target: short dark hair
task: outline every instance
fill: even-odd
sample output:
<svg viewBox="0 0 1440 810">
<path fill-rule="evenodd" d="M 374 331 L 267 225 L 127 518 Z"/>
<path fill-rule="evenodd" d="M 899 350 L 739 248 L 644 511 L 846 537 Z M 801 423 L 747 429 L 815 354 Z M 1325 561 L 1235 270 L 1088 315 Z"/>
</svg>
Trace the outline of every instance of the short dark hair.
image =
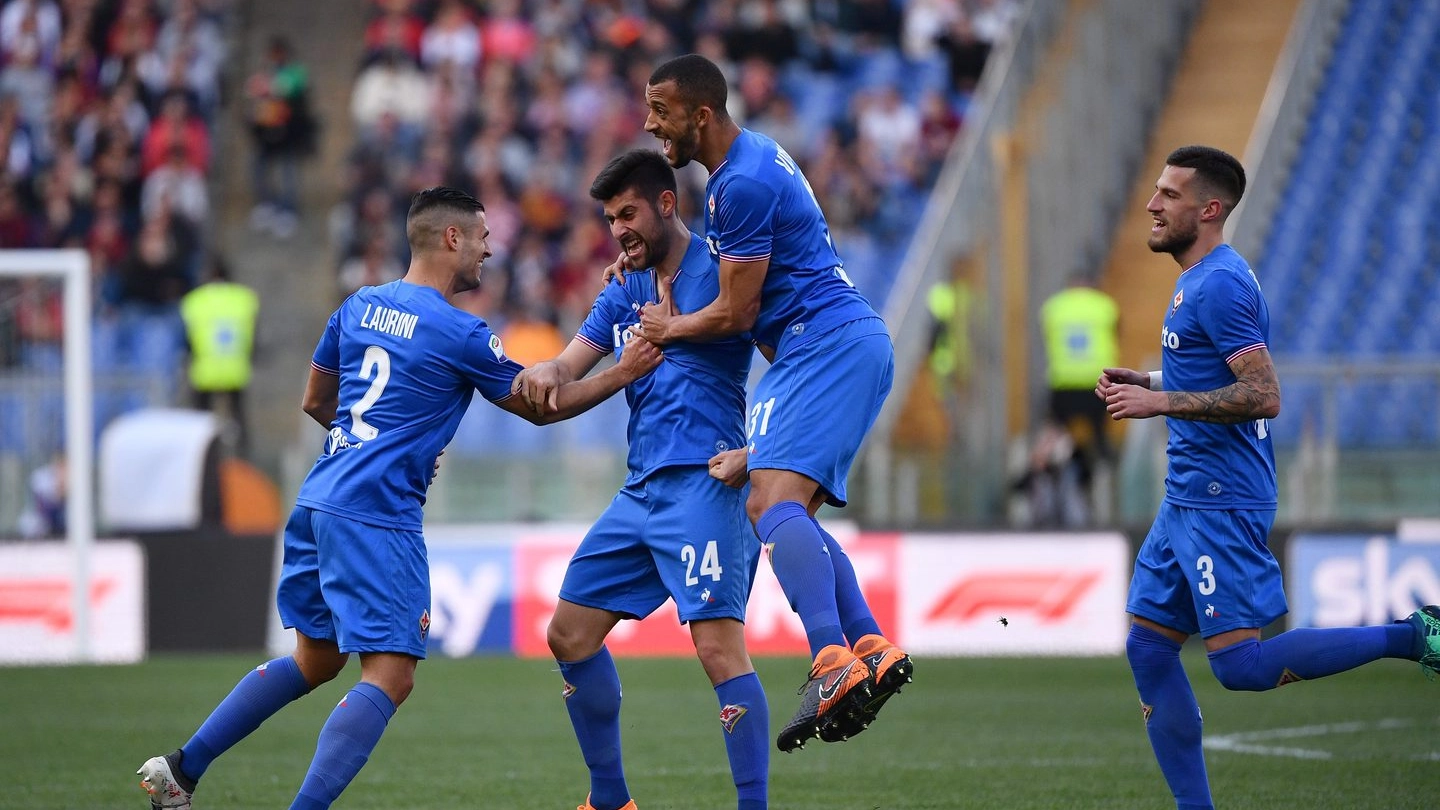
<svg viewBox="0 0 1440 810">
<path fill-rule="evenodd" d="M 633 189 L 650 202 L 656 200 L 663 191 L 677 192 L 677 183 L 674 171 L 663 154 L 652 149 L 639 148 L 625 152 L 610 160 L 597 175 L 588 192 L 592 199 L 603 202 Z"/>
<path fill-rule="evenodd" d="M 1239 160 L 1225 151 L 1209 146 L 1191 145 L 1177 148 L 1166 158 L 1166 165 L 1194 169 L 1204 189 L 1225 204 L 1226 214 L 1233 210 L 1243 195 L 1246 185 L 1245 171 Z"/>
<path fill-rule="evenodd" d="M 718 116 L 727 117 L 728 84 L 720 68 L 704 56 L 692 53 L 677 57 L 662 64 L 653 71 L 648 81 L 649 85 L 653 86 L 673 80 L 681 99 L 689 109 L 708 105 Z"/>
<path fill-rule="evenodd" d="M 406 221 L 407 238 L 412 250 L 433 240 L 435 236 L 443 227 L 463 218 L 472 219 L 475 213 L 484 211 L 483 204 L 469 194 L 451 187 L 437 186 L 417 192 L 412 198 Z"/>
</svg>

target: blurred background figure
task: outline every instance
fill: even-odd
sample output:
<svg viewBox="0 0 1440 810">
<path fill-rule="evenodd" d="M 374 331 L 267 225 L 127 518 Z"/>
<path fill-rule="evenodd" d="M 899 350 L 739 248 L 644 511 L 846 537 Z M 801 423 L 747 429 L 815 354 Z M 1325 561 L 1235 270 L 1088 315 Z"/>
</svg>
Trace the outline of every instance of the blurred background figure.
<svg viewBox="0 0 1440 810">
<path fill-rule="evenodd" d="M 250 221 L 252 229 L 266 231 L 284 239 L 294 234 L 299 214 L 300 167 L 302 160 L 315 149 L 316 121 L 310 106 L 307 68 L 295 58 L 289 40 L 282 35 L 271 37 L 262 67 L 247 80 L 245 90 L 248 107 L 248 123 L 255 151 L 252 184 L 254 200 Z"/>
<path fill-rule="evenodd" d="M 254 290 L 231 279 L 228 263 L 221 255 L 210 257 L 207 281 L 184 295 L 180 303 L 189 353 L 188 378 L 194 405 L 198 409 L 215 411 L 228 422 L 235 449 L 241 457 L 249 453 L 249 437 L 244 395 L 250 383 L 256 324 L 259 312 L 259 298 Z"/>
<path fill-rule="evenodd" d="M 1040 309 L 1049 390 L 1048 415 L 1051 424 L 1042 430 L 1035 454 L 1048 460 L 1040 469 L 1054 467 L 1065 483 L 1074 481 L 1084 491 L 1080 501 L 1088 506 L 1093 501 L 1090 486 L 1100 468 L 1109 464 L 1114 455 L 1108 437 L 1109 420 L 1104 403 L 1094 395 L 1095 384 L 1103 369 L 1119 365 L 1118 307 L 1113 298 L 1096 288 L 1090 275 L 1078 273 L 1071 276 L 1067 287 L 1044 300 Z M 1075 526 L 1089 523 L 1091 508 L 1060 510 L 1060 525 Z M 1067 434 L 1068 443 L 1050 435 L 1052 426 Z M 1058 503 L 1074 499 L 1059 498 Z"/>
<path fill-rule="evenodd" d="M 58 452 L 47 463 L 33 471 L 29 477 L 29 499 L 19 517 L 19 528 L 21 536 L 30 539 L 54 538 L 64 536 L 66 529 L 66 511 L 67 469 L 64 455 Z"/>
</svg>

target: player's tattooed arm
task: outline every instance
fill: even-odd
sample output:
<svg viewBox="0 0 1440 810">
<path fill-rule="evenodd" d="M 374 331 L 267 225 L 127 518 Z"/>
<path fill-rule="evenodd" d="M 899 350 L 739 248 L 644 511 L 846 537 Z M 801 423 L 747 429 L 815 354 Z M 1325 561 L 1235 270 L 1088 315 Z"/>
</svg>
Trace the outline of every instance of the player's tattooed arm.
<svg viewBox="0 0 1440 810">
<path fill-rule="evenodd" d="M 1243 354 L 1231 361 L 1230 367 L 1237 380 L 1233 384 L 1208 392 L 1164 392 L 1168 404 L 1165 411 L 1166 415 L 1197 421 L 1231 424 L 1278 416 L 1280 406 L 1280 393 L 1278 377 L 1271 357 L 1265 347 Z"/>
</svg>

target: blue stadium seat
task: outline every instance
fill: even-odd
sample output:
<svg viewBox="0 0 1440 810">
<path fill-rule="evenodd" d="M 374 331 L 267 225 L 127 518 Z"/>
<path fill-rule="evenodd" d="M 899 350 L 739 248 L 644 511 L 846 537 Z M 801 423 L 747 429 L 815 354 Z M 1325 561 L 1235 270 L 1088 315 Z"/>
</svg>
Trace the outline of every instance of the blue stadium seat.
<svg viewBox="0 0 1440 810">
<path fill-rule="evenodd" d="M 1377 0 L 1351 4 L 1336 39 L 1324 81 L 1314 100 L 1283 199 L 1259 255 L 1256 268 L 1272 307 L 1271 347 L 1279 361 L 1353 363 L 1398 356 L 1418 356 L 1432 361 L 1440 355 L 1440 324 L 1433 314 L 1440 306 L 1440 237 L 1430 223 L 1440 200 L 1440 16 L 1425 4 Z M 1414 408 L 1414 402 L 1436 402 L 1435 380 L 1369 378 L 1342 383 L 1335 393 L 1336 420 L 1342 447 L 1397 447 L 1440 444 L 1434 407 Z M 1307 422 L 1321 424 L 1324 387 L 1318 380 L 1299 380 L 1285 383 L 1285 411 L 1275 424 L 1275 439 L 1283 445 L 1297 442 Z"/>
</svg>

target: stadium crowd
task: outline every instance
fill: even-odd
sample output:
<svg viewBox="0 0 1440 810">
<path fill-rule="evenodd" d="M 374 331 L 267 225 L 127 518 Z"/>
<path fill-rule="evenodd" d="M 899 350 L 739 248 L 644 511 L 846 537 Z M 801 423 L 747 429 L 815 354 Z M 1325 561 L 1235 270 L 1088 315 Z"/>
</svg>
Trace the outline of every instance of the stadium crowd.
<svg viewBox="0 0 1440 810">
<path fill-rule="evenodd" d="M 200 274 L 209 227 L 209 178 L 226 46 L 228 0 L 9 0 L 0 6 L 0 248 L 82 248 L 90 254 L 94 279 L 96 368 L 113 372 L 151 372 L 174 379 L 180 348 L 177 302 Z M 59 285 L 28 279 L 3 281 L 0 296 L 6 317 L 0 318 L 0 366 L 53 371 L 60 363 L 62 326 Z"/>
<path fill-rule="evenodd" d="M 1012 0 L 767 0 L 763 2 L 654 0 L 554 0 L 525 4 L 515 0 L 374 0 L 350 101 L 354 136 L 342 202 L 331 212 L 330 229 L 337 257 L 339 295 L 400 276 L 407 259 L 402 220 L 410 195 L 442 182 L 473 192 L 485 203 L 496 256 L 487 263 L 485 285 L 466 305 L 498 327 L 510 355 L 522 363 L 555 355 L 587 312 L 598 284 L 597 273 L 616 253 L 586 190 L 606 160 L 628 146 L 655 146 L 643 129 L 643 88 L 652 68 L 671 55 L 698 51 L 722 66 L 732 83 L 729 107 L 741 123 L 775 137 L 800 163 L 821 202 L 852 280 L 879 305 L 943 159 L 959 128 L 990 47 L 1010 30 L 1019 5 Z M 694 224 L 702 208 L 705 173 L 693 166 L 682 172 L 684 213 Z"/>
<path fill-rule="evenodd" d="M 642 129 L 642 89 L 653 65 L 671 55 L 696 50 L 721 64 L 732 81 L 730 108 L 743 124 L 773 135 L 801 163 L 825 210 L 851 278 L 880 305 L 929 187 L 959 129 L 986 55 L 1014 23 L 1016 0 L 702 0 L 369 0 L 363 55 L 350 92 L 353 138 L 342 199 L 329 218 L 340 294 L 398 277 L 407 260 L 402 217 L 413 192 L 442 182 L 473 192 L 485 202 L 498 255 L 489 263 L 485 287 L 466 305 L 500 327 L 513 356 L 523 362 L 554 354 L 590 306 L 597 269 L 614 257 L 609 237 L 585 191 L 599 166 L 627 145 L 654 145 Z M 0 247 L 82 247 L 92 259 L 95 296 L 95 367 L 174 382 L 183 348 L 177 302 L 203 275 L 212 224 L 209 194 L 231 9 L 231 0 L 5 0 L 0 3 Z M 314 146 L 305 127 L 303 48 L 276 37 L 254 76 L 241 88 L 256 149 L 253 228 L 284 239 L 296 230 L 295 160 Z M 62 327 L 58 286 L 34 280 L 0 280 L 0 366 L 52 372 L 59 365 Z M 688 219 L 702 210 L 704 170 L 694 166 L 681 173 Z"/>
</svg>

